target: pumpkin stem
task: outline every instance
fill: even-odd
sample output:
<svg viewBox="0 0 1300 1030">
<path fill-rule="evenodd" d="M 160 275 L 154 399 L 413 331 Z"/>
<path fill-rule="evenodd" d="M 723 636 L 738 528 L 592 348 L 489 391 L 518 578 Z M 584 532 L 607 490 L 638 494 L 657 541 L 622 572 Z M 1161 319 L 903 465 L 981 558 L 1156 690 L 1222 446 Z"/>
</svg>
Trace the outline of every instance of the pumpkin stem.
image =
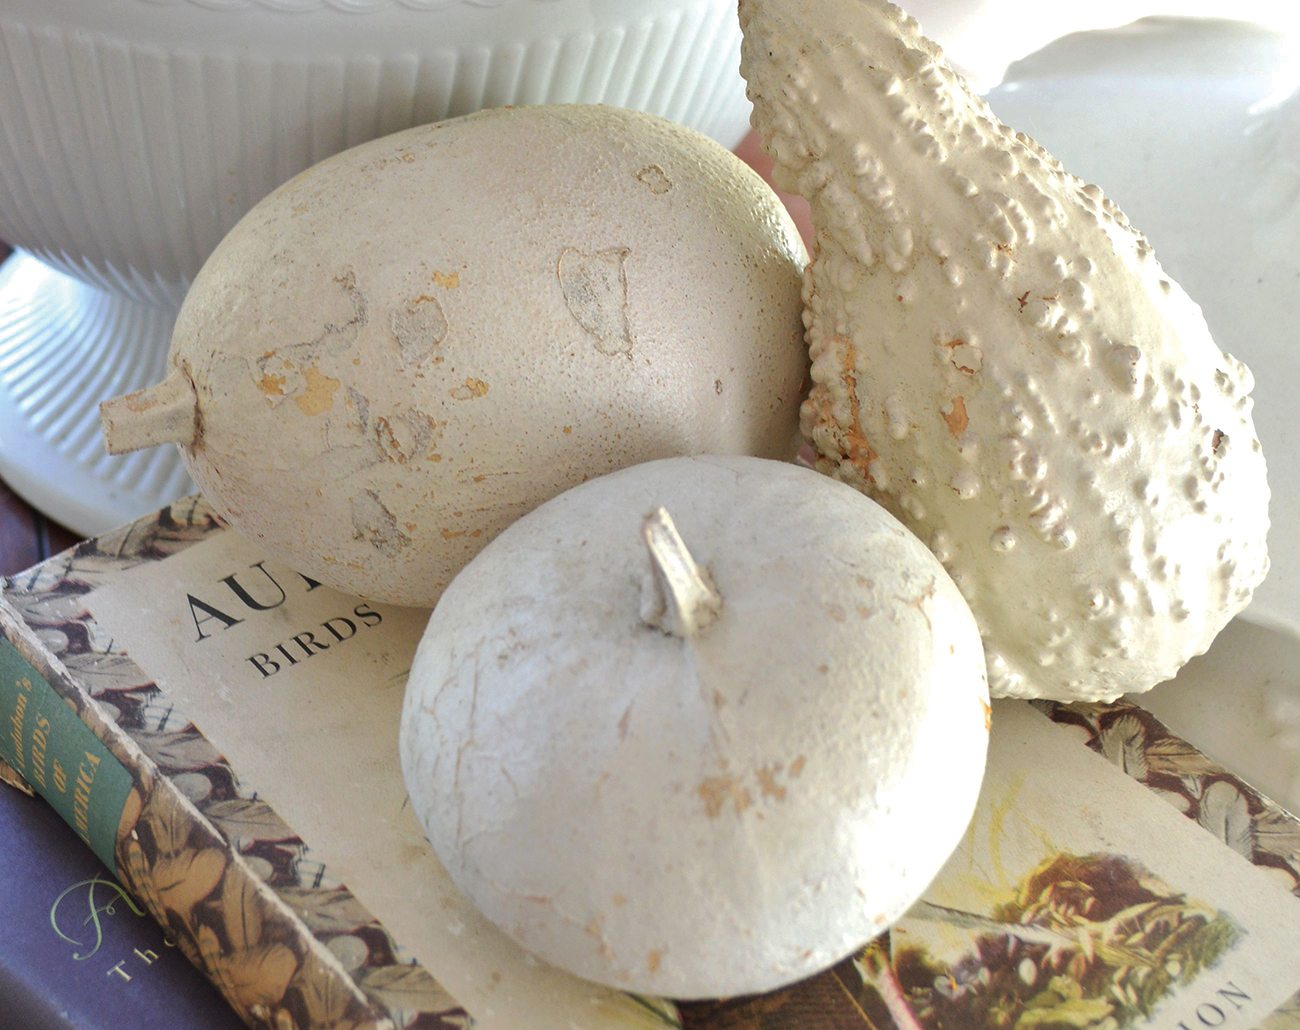
<svg viewBox="0 0 1300 1030">
<path fill-rule="evenodd" d="M 167 443 L 175 443 L 191 448 L 198 440 L 198 405 L 193 385 L 188 375 L 180 369 L 174 369 L 163 381 L 138 392 L 111 399 L 100 404 L 100 420 L 107 453 L 115 455 Z"/>
<path fill-rule="evenodd" d="M 712 623 L 721 612 L 722 600 L 706 571 L 696 564 L 666 510 L 661 507 L 645 517 L 642 527 L 642 534 L 650 554 L 652 573 L 643 590 L 641 616 L 644 622 L 675 636 L 686 638 L 698 633 Z"/>
</svg>

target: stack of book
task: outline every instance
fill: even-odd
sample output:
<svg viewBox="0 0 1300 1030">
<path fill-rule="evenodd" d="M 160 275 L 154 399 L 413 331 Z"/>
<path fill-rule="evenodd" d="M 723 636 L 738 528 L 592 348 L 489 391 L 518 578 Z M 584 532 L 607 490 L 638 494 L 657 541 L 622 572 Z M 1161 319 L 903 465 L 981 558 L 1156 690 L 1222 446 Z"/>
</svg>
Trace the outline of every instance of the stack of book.
<svg viewBox="0 0 1300 1030">
<path fill-rule="evenodd" d="M 0 1027 L 11 1030 L 237 1030 L 243 1025 L 224 999 L 182 955 L 157 923 L 122 887 L 48 802 L 13 789 L 0 789 L 0 923 L 5 932 L 0 944 Z"/>
<path fill-rule="evenodd" d="M 4 800 L 8 919 L 11 947 L 0 949 L 0 1027 L 226 1026 L 212 994 L 159 974 L 186 956 L 249 1026 L 271 1030 L 418 1028 L 786 1030 L 961 1028 L 1300 1028 L 1300 823 L 1133 705 L 995 704 L 988 773 L 971 830 L 921 902 L 889 932 L 818 977 L 762 997 L 683 1003 L 626 995 L 577 980 L 532 959 L 478 915 L 443 872 L 406 803 L 395 747 L 404 678 L 427 613 L 350 599 L 266 559 L 224 526 L 200 499 L 189 499 L 7 579 L 0 597 L 0 751 L 10 781 L 34 787 L 52 806 L 33 819 L 32 801 L 14 792 Z M 126 989 L 152 998 L 153 1015 L 113 1021 Z"/>
</svg>

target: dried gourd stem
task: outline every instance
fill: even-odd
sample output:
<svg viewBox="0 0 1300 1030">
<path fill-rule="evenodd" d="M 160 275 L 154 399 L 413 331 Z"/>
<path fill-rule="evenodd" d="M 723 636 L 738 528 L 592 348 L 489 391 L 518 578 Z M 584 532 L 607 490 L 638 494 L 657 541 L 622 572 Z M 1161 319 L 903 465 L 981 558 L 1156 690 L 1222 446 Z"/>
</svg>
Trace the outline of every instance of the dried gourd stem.
<svg viewBox="0 0 1300 1030">
<path fill-rule="evenodd" d="M 100 406 L 101 425 L 106 448 L 109 454 L 120 454 L 166 443 L 194 446 L 198 435 L 198 408 L 194 387 L 188 375 L 180 369 L 174 369 L 163 381 L 140 391 L 103 402 Z"/>
<path fill-rule="evenodd" d="M 721 612 L 722 599 L 710 580 L 707 572 L 696 564 L 666 510 L 660 507 L 646 517 L 641 530 L 650 554 L 652 575 L 643 595 L 641 617 L 646 623 L 675 636 L 686 638 L 698 633 L 712 623 Z"/>
</svg>

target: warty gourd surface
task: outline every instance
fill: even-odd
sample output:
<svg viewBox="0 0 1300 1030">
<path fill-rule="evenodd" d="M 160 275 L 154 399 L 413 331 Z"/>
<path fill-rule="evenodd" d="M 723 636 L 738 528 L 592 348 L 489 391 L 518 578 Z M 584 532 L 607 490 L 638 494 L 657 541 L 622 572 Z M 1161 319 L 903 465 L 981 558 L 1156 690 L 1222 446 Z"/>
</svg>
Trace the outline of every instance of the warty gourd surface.
<svg viewBox="0 0 1300 1030">
<path fill-rule="evenodd" d="M 775 158 L 777 184 L 810 199 L 816 236 L 803 294 L 814 385 L 802 411 L 802 428 L 819 453 L 818 466 L 878 499 L 931 547 L 960 587 L 981 626 L 993 695 L 1097 700 L 1151 688 L 1201 651 L 1246 602 L 1267 571 L 1268 490 L 1264 460 L 1251 417 L 1251 373 L 1214 344 L 1198 306 L 1163 272 L 1148 242 L 1099 188 L 1076 179 L 1033 140 L 1001 124 L 900 8 L 880 0 L 741 0 L 742 65 L 765 148 Z"/>
</svg>

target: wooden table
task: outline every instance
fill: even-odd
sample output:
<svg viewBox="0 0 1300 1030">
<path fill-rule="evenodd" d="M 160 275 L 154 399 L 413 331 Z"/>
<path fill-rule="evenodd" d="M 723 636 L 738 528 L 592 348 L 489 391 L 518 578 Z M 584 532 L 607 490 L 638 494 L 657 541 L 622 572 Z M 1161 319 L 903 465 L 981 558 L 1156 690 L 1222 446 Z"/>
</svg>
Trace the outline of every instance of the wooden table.
<svg viewBox="0 0 1300 1030">
<path fill-rule="evenodd" d="M 71 546 L 79 540 L 78 536 L 33 509 L 13 493 L 0 478 L 0 576 L 13 574 Z M 757 134 L 751 133 L 735 152 L 770 182 L 771 162 L 760 150 Z M 782 198 L 790 209 L 806 240 L 811 241 L 811 227 L 807 203 L 800 198 L 781 193 Z M 9 248 L 0 242 L 0 263 L 9 255 Z"/>
</svg>

